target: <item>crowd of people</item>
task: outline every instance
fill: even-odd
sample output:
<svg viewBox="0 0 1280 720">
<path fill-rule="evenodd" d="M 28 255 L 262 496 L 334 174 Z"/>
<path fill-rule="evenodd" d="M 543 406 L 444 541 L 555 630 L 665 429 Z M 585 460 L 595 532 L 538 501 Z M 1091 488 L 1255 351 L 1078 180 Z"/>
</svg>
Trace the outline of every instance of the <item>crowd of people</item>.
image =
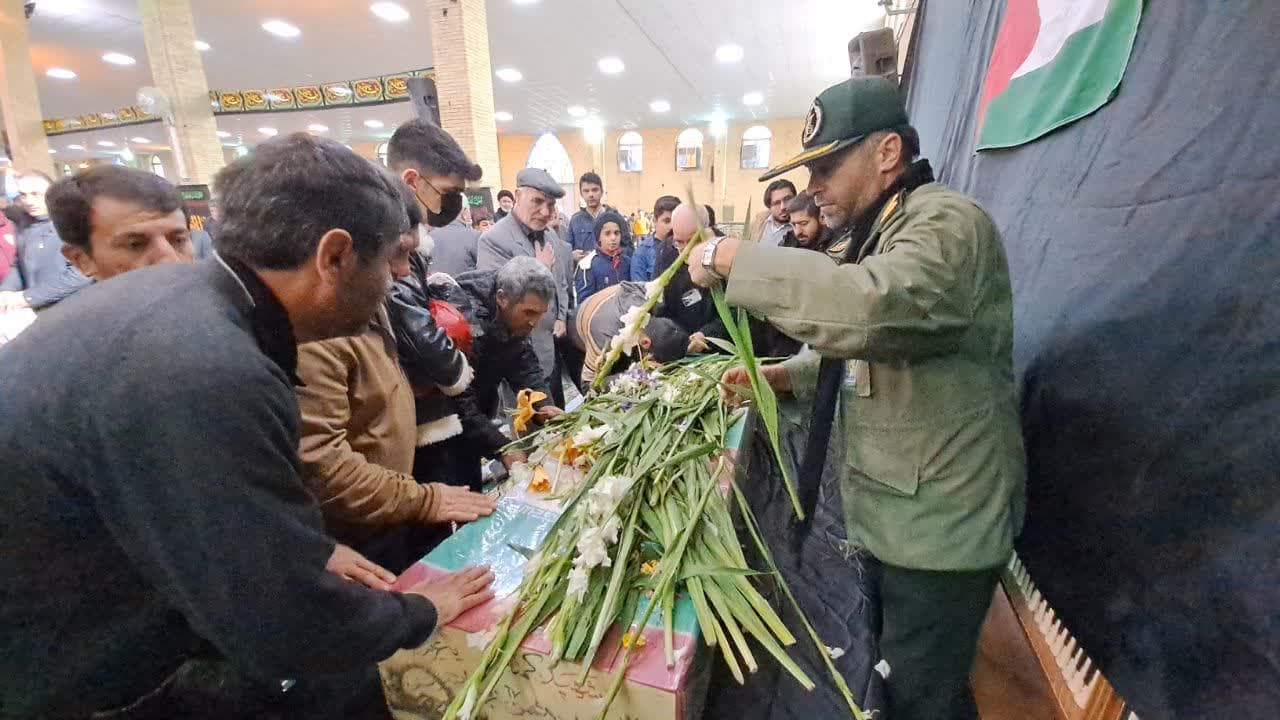
<svg viewBox="0 0 1280 720">
<path fill-rule="evenodd" d="M 392 593 L 394 579 L 457 526 L 494 512 L 482 469 L 521 463 L 503 414 L 503 391 L 536 390 L 535 423 L 551 422 L 596 375 L 623 313 L 644 301 L 648 283 L 670 270 L 670 280 L 629 362 L 663 363 L 716 348 L 708 339 L 726 337 L 707 288 L 722 282 L 733 304 L 751 310 L 756 355 L 789 359 L 764 371 L 777 392 L 816 400 L 800 481 L 821 476 L 835 409 L 858 404 L 859 422 L 842 426 L 856 495 L 845 503 L 850 530 L 884 566 L 883 653 L 893 665 L 892 702 L 910 717 L 946 717 L 962 691 L 981 619 L 1020 520 L 1022 462 L 1012 390 L 1009 285 L 997 232 L 976 204 L 934 183 L 895 89 L 879 80 L 835 85 L 816 104 L 842 111 L 809 118 L 804 155 L 769 176 L 803 165 L 811 172 L 806 192 L 779 178 L 767 185 L 747 243 L 718 231 L 713 209 L 658 196 L 649 219 L 606 206 L 602 178 L 586 172 L 577 185 L 584 206 L 568 218 L 558 209 L 565 190 L 544 170 L 526 167 L 490 212 L 468 206 L 464 190 L 482 171 L 444 130 L 424 119 L 399 125 L 389 143 L 386 169 L 327 139 L 301 134 L 271 139 L 220 171 L 213 185 L 218 211 L 208 233 L 192 232 L 177 188 L 155 174 L 103 165 L 54 182 L 36 172 L 22 175 L 12 225 L 0 309 L 41 311 L 30 327 L 0 349 L 0 504 L 6 509 L 0 540 L 3 712 L 12 717 L 179 717 L 226 705 L 228 717 L 386 717 L 374 664 L 491 597 L 489 571 L 477 567 Z M 746 383 L 732 370 L 724 387 Z"/>
</svg>

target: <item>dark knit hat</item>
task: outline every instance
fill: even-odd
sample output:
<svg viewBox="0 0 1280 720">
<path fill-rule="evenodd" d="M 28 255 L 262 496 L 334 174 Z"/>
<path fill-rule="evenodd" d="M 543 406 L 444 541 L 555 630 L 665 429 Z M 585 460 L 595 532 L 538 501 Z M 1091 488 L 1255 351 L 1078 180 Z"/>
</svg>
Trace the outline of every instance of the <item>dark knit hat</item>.
<svg viewBox="0 0 1280 720">
<path fill-rule="evenodd" d="M 612 210 L 606 210 L 599 215 L 595 220 L 593 228 L 594 236 L 598 244 L 604 225 L 609 222 L 616 223 L 621 232 L 628 227 L 625 219 L 618 213 Z"/>
</svg>

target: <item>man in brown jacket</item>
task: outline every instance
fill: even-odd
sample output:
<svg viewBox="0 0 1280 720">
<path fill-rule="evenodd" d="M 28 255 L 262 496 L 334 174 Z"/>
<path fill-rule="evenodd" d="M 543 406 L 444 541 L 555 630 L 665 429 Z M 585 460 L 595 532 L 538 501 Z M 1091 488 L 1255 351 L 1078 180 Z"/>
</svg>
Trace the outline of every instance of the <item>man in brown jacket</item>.
<svg viewBox="0 0 1280 720">
<path fill-rule="evenodd" d="M 417 560 L 424 548 L 412 547 L 410 528 L 435 523 L 471 521 L 491 513 L 495 502 L 484 495 L 437 482 L 419 484 L 412 475 L 416 433 L 414 398 L 408 380 L 398 364 L 396 341 L 384 306 L 360 335 L 303 344 L 298 347 L 298 375 L 303 384 L 296 389 L 302 420 L 300 452 L 307 484 L 319 500 L 329 534 L 397 574 Z M 409 274 L 409 258 L 419 243 L 415 227 L 402 236 L 399 250 L 391 261 L 390 272 L 397 279 Z"/>
</svg>

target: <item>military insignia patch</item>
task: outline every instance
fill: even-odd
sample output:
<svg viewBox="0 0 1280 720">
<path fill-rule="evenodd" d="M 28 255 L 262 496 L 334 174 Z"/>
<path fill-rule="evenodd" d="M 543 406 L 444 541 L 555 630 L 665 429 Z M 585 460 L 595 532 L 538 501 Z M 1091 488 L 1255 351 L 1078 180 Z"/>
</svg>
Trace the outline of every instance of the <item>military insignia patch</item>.
<svg viewBox="0 0 1280 720">
<path fill-rule="evenodd" d="M 820 100 L 815 99 L 806 117 L 802 137 L 802 144 L 806 146 L 815 138 L 822 128 L 823 118 L 823 108 Z"/>
</svg>

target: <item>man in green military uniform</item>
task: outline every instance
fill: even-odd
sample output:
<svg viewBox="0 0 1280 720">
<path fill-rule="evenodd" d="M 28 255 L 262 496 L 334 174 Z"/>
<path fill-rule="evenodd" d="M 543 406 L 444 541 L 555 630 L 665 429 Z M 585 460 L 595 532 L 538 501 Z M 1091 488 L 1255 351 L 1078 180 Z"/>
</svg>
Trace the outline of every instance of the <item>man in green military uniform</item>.
<svg viewBox="0 0 1280 720">
<path fill-rule="evenodd" d="M 798 355 L 763 372 L 773 389 L 815 402 L 809 441 L 798 480 L 802 490 L 816 488 L 834 423 L 843 456 L 840 487 L 849 538 L 881 561 L 881 654 L 891 668 L 888 683 L 891 717 L 908 720 L 952 719 L 973 713 L 967 682 L 979 632 L 1002 564 L 1008 561 L 1024 510 L 1025 459 L 1018 418 L 1012 362 L 1012 296 L 1005 255 L 994 223 L 972 199 L 934 183 L 927 161 L 915 160 L 919 144 L 896 86 L 879 78 L 859 78 L 829 88 L 816 99 L 805 123 L 802 154 L 763 176 L 763 181 L 804 164 L 811 174 L 808 188 L 820 206 L 836 205 L 851 217 L 851 229 L 824 255 L 799 249 L 767 247 L 730 237 L 709 241 L 690 252 L 693 282 L 705 286 L 726 281 L 727 299 L 809 346 Z M 740 369 L 725 376 L 726 385 L 746 384 Z"/>
</svg>

